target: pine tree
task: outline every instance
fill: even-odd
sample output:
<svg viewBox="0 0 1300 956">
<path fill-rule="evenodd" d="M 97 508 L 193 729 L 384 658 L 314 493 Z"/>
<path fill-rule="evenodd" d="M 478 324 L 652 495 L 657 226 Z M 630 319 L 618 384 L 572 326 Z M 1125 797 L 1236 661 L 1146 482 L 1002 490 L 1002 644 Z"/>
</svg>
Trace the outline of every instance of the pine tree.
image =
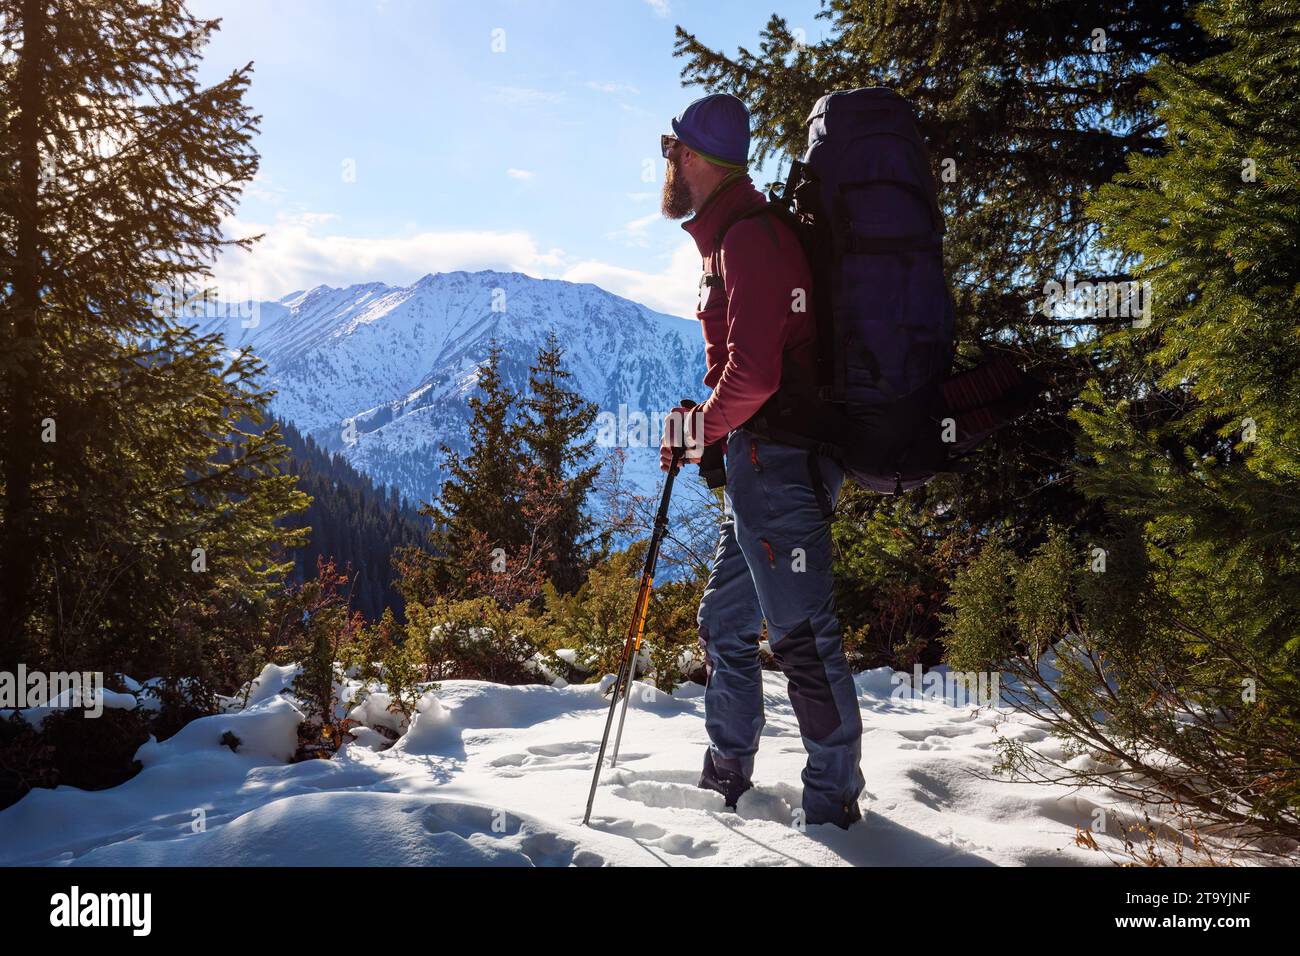
<svg viewBox="0 0 1300 956">
<path fill-rule="evenodd" d="M 434 520 L 429 537 L 430 550 L 404 548 L 395 557 L 400 573 L 399 587 L 407 601 L 430 605 L 436 597 L 468 597 L 467 585 L 473 575 L 497 570 L 528 553 L 529 538 L 520 507 L 523 460 L 515 418 L 519 399 L 500 377 L 501 347 L 493 341 L 479 370 L 476 393 L 467 400 L 472 415 L 467 432 L 469 451 L 464 456 L 444 444 L 441 449 L 445 457 L 445 478 L 437 501 L 423 505 L 419 513 Z"/>
<path fill-rule="evenodd" d="M 1080 483 L 1104 513 L 1108 534 L 1091 539 L 1062 533 L 1025 563 L 992 549 L 959 590 L 956 648 L 976 662 L 1010 658 L 1017 673 L 1028 673 L 1016 648 L 1044 648 L 1048 640 L 1064 640 L 1057 730 L 1074 744 L 1105 755 L 1106 765 L 1076 782 L 1108 782 L 1135 771 L 1159 785 L 1163 799 L 1216 822 L 1245 826 L 1239 833 L 1300 835 L 1300 428 L 1300 362 L 1295 323 L 1300 287 L 1300 4 L 1293 0 L 1211 0 L 1198 13 L 1207 32 L 1229 48 L 1194 67 L 1165 62 L 1151 71 L 1151 98 L 1169 132 L 1167 153 L 1130 158 L 1129 171 L 1101 191 L 1091 211 L 1119 252 L 1137 261 L 1136 277 L 1151 284 L 1151 323 L 1114 331 L 1105 339 L 1104 377 L 1092 382 L 1076 417 L 1082 429 Z M 1020 766 L 1040 769 L 1043 764 L 1021 753 Z"/>
<path fill-rule="evenodd" d="M 0 355 L 0 454 L 4 486 L 0 538 L 0 668 L 20 658 L 46 667 L 139 670 L 206 677 L 214 644 L 248 624 L 258 604 L 288 568 L 282 552 L 301 538 L 274 522 L 306 503 L 281 468 L 283 452 L 276 430 L 244 430 L 242 422 L 261 423 L 267 400 L 260 363 L 247 352 L 231 357 L 217 338 L 197 336 L 175 303 L 205 289 L 210 264 L 222 249 L 252 242 L 223 240 L 221 225 L 258 163 L 251 142 L 258 122 L 243 102 L 250 66 L 205 89 L 196 82 L 199 51 L 217 24 L 190 16 L 181 2 L 0 0 L 0 270 L 0 320 L 6 347 Z"/>
<path fill-rule="evenodd" d="M 544 572 L 560 592 L 569 593 L 579 586 L 585 573 L 584 544 L 592 523 L 584 507 L 602 464 L 592 462 L 591 429 L 599 409 L 564 384 L 572 375 L 562 366 L 564 351 L 555 333 L 551 331 L 530 370 L 530 394 L 524 403 L 525 413 L 518 427 L 534 480 L 555 497 L 557 514 L 546 529 L 548 548 L 554 557 L 544 565 Z"/>
</svg>

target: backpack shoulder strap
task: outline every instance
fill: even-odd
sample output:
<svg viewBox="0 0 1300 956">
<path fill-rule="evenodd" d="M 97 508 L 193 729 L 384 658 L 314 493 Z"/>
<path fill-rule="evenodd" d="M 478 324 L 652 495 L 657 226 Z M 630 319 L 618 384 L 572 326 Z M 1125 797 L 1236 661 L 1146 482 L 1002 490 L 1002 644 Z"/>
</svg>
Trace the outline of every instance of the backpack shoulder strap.
<svg viewBox="0 0 1300 956">
<path fill-rule="evenodd" d="M 721 264 L 721 253 L 723 241 L 732 227 L 744 220 L 778 212 L 770 203 L 766 202 L 742 211 L 725 221 L 716 233 L 709 262 L 709 269 L 704 278 L 704 284 L 711 287 L 716 286 L 721 287 L 723 283 Z M 769 232 L 773 228 L 767 221 Z M 773 239 L 775 243 L 775 233 L 771 232 Z"/>
</svg>

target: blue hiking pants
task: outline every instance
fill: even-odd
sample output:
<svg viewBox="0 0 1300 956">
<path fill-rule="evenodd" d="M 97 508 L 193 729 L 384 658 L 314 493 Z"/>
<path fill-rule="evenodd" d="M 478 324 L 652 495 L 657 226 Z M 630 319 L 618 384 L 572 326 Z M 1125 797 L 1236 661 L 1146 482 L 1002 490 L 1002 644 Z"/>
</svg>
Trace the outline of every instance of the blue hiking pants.
<svg viewBox="0 0 1300 956">
<path fill-rule="evenodd" d="M 865 784 L 860 767 L 862 726 L 855 686 L 844 654 L 832 593 L 832 547 L 829 519 L 823 511 L 837 500 L 844 475 L 831 458 L 815 456 L 823 491 L 820 501 L 806 450 L 767 441 L 737 429 L 727 437 L 725 515 L 712 568 L 698 613 L 699 640 L 707 658 L 706 723 L 714 765 L 750 778 L 764 720 L 761 672 L 758 653 L 761 622 L 766 619 L 769 643 L 775 659 L 788 680 L 788 691 L 808 757 L 803 775 L 803 808 L 808 824 L 839 819 L 847 805 L 855 803 Z"/>
</svg>

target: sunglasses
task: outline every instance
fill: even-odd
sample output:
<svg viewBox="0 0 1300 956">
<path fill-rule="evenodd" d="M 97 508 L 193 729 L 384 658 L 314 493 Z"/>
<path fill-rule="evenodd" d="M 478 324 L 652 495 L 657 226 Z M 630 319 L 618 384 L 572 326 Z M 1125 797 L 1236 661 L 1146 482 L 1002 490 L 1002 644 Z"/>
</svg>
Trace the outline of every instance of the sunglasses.
<svg viewBox="0 0 1300 956">
<path fill-rule="evenodd" d="M 676 137 L 670 134 L 662 134 L 660 138 L 661 140 L 661 153 L 664 158 L 668 158 L 671 151 L 680 141 Z"/>
</svg>

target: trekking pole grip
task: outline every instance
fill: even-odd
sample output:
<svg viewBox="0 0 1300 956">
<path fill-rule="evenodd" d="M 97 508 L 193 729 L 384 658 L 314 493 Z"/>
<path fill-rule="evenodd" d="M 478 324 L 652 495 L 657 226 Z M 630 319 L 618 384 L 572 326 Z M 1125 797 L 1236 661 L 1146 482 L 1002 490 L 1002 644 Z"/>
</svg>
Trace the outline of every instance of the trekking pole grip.
<svg viewBox="0 0 1300 956">
<path fill-rule="evenodd" d="M 686 453 L 686 423 L 690 415 L 683 416 L 681 433 L 676 436 L 672 446 L 673 450 L 673 465 L 678 466 Z M 691 399 L 684 398 L 679 401 L 679 407 L 690 412 L 697 407 L 697 403 Z"/>
</svg>

